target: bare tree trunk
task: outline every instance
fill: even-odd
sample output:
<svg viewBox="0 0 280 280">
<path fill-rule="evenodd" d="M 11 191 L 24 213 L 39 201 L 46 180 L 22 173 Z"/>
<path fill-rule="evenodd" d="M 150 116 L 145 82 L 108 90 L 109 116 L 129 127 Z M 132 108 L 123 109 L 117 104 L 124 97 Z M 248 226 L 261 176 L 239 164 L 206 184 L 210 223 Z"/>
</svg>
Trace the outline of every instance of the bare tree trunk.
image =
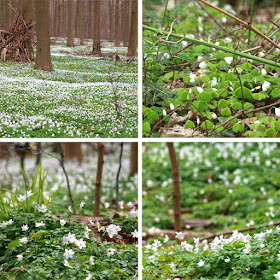
<svg viewBox="0 0 280 280">
<path fill-rule="evenodd" d="M 95 195 L 94 200 L 94 205 L 93 216 L 94 216 L 98 217 L 100 213 L 100 201 L 101 191 L 102 179 L 102 175 L 104 160 L 104 144 L 102 143 L 98 143 L 98 163 L 96 179 Z"/>
<path fill-rule="evenodd" d="M 136 142 L 132 142 L 130 145 L 130 170 L 129 174 L 130 178 L 132 176 L 138 172 L 138 143 Z"/>
<path fill-rule="evenodd" d="M 101 48 L 100 31 L 100 0 L 95 0 L 94 3 L 94 32 L 93 45 L 93 49 L 92 53 L 95 54 L 100 55 L 101 53 Z"/>
<path fill-rule="evenodd" d="M 34 18 L 33 11 L 33 0 L 22 0 L 21 5 L 20 11 L 22 15 L 26 25 L 29 26 L 27 25 L 31 24 Z M 28 48 L 27 51 L 30 62 L 34 59 L 34 55 L 33 48 L 31 40 L 29 40 L 27 44 Z"/>
<path fill-rule="evenodd" d="M 120 46 L 120 42 L 119 25 L 119 0 L 115 0 L 115 46 L 119 47 Z"/>
<path fill-rule="evenodd" d="M 81 147 L 81 143 L 76 143 L 77 142 L 73 143 L 64 143 L 65 151 L 65 158 L 68 159 L 73 160 L 77 160 L 79 163 L 80 165 L 83 161 L 83 156 Z"/>
<path fill-rule="evenodd" d="M 36 165 L 36 169 L 38 168 L 41 162 L 41 151 L 42 149 L 41 142 L 37 142 L 36 145 L 37 152 L 36 156 L 36 160 L 35 165 Z"/>
<path fill-rule="evenodd" d="M 110 21 L 109 26 L 109 37 L 110 41 L 113 41 L 114 39 L 114 5 L 113 0 L 108 0 L 109 4 L 109 23 Z"/>
<path fill-rule="evenodd" d="M 122 161 L 123 147 L 123 143 L 121 143 L 121 146 L 119 160 L 119 167 L 117 172 L 116 181 L 116 210 L 119 211 L 119 177 L 122 165 Z"/>
<path fill-rule="evenodd" d="M 124 32 L 123 42 L 123 46 L 126 47 L 128 46 L 128 42 L 130 30 L 130 20 L 129 18 L 130 14 L 129 9 L 130 11 L 130 5 L 129 0 L 124 0 L 124 10 L 125 8 L 124 15 L 124 20 L 123 18 L 124 23 L 124 27 L 123 34 Z"/>
<path fill-rule="evenodd" d="M 77 2 L 77 6 L 79 6 L 80 16 L 78 18 L 80 22 L 79 25 L 79 31 L 80 45 L 84 45 L 85 29 L 85 1 L 79 0 Z"/>
<path fill-rule="evenodd" d="M 137 0 L 132 0 L 130 1 L 131 5 L 131 27 L 129 39 L 128 52 L 128 56 L 136 56 L 137 54 L 137 48 L 138 30 L 138 7 Z"/>
<path fill-rule="evenodd" d="M 168 142 L 167 144 L 169 152 L 169 155 L 171 164 L 173 183 L 173 191 L 174 211 L 174 230 L 178 232 L 182 231 L 181 222 L 181 212 L 180 191 L 180 184 L 179 169 L 175 151 L 173 143 Z"/>
<path fill-rule="evenodd" d="M 35 4 L 36 26 L 37 39 L 36 50 L 36 55 L 35 64 L 34 68 L 40 70 L 51 71 L 52 69 L 50 51 L 50 4 L 49 0 L 36 0 Z"/>
<path fill-rule="evenodd" d="M 67 34 L 67 38 L 68 36 L 67 42 L 67 46 L 70 47 L 74 46 L 75 29 L 74 20 L 74 4 L 74 0 L 68 0 L 68 22 L 67 27 L 68 25 Z"/>
</svg>

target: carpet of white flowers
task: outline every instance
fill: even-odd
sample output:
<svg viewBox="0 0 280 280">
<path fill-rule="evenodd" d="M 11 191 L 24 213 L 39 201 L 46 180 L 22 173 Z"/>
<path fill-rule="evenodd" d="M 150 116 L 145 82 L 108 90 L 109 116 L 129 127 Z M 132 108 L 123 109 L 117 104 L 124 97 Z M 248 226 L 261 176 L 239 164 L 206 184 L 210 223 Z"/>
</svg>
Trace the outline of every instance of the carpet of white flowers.
<svg viewBox="0 0 280 280">
<path fill-rule="evenodd" d="M 126 48 L 115 48 L 111 42 L 102 42 L 102 53 L 118 53 L 121 59 L 117 64 L 113 63 L 111 58 L 90 57 L 91 42 L 87 41 L 85 45 L 71 48 L 65 46 L 65 39 L 53 39 L 54 44 L 51 48 L 52 62 L 54 70 L 50 73 L 33 69 L 33 65 L 12 63 L 10 62 L 0 63 L 0 87 L 1 91 L 0 106 L 0 137 L 8 138 L 21 137 L 27 138 L 32 137 L 40 138 L 49 137 L 74 138 L 124 137 L 128 138 L 137 137 L 137 115 L 126 109 L 121 109 L 121 115 L 117 119 L 115 110 L 113 88 L 115 88 L 118 96 L 118 103 L 121 107 L 128 108 L 137 114 L 137 95 L 133 94 L 137 91 L 137 59 L 127 60 L 125 56 Z"/>
<path fill-rule="evenodd" d="M 6 165 L 4 160 L 0 160 L 0 181 L 1 185 L 0 204 L 0 279 L 75 279 L 80 280 L 101 279 L 137 279 L 137 265 L 138 261 L 137 252 L 138 227 L 137 218 L 137 176 L 128 179 L 129 161 L 129 145 L 124 145 L 124 155 L 120 177 L 120 210 L 116 216 L 116 207 L 113 199 L 115 195 L 115 180 L 118 164 L 119 144 L 111 146 L 113 152 L 105 155 L 104 174 L 101 197 L 101 211 L 100 216 L 110 218 L 111 223 L 101 226 L 98 222 L 94 222 L 89 219 L 87 225 L 74 222 L 67 218 L 74 213 L 67 192 L 65 177 L 58 163 L 57 159 L 45 154 L 42 160 L 42 169 L 49 172 L 41 189 L 39 182 L 33 187 L 31 174 L 35 174 L 34 158 L 27 158 L 25 162 L 25 174 L 28 179 L 26 186 L 22 177 L 19 183 L 20 170 L 16 159 L 11 159 Z M 97 160 L 97 152 L 93 156 L 87 156 L 82 164 L 66 161 L 65 167 L 68 174 L 76 207 L 77 214 L 92 216 Z M 37 182 L 43 181 L 43 175 L 37 170 L 39 178 Z M 86 145 L 82 145 L 85 154 L 90 154 Z M 58 217 L 52 215 L 58 213 L 63 214 Z"/>
<path fill-rule="evenodd" d="M 190 209 L 188 213 L 183 213 L 181 217 L 183 231 L 174 233 L 176 241 L 163 230 L 172 230 L 174 225 L 173 218 L 172 179 L 169 156 L 166 143 L 145 143 L 143 149 L 143 217 L 144 239 L 145 237 L 143 279 L 149 280 L 156 279 L 174 280 L 187 279 L 201 279 L 206 280 L 221 279 L 240 280 L 264 279 L 271 280 L 280 279 L 280 259 L 279 224 L 280 210 L 279 206 L 280 188 L 279 164 L 280 148 L 279 143 L 174 143 L 179 163 L 180 175 L 181 209 Z M 211 224 L 207 227 L 200 226 L 191 226 L 188 222 L 192 219 L 205 219 Z"/>
</svg>

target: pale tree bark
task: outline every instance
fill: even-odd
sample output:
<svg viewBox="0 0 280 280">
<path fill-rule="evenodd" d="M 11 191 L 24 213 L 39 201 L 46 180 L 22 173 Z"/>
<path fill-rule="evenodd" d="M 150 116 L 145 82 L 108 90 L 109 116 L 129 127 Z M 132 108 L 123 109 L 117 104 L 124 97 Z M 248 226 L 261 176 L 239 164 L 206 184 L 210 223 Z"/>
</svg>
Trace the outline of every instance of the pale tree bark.
<svg viewBox="0 0 280 280">
<path fill-rule="evenodd" d="M 93 49 L 92 53 L 95 54 L 100 55 L 101 53 L 101 47 L 100 30 L 100 0 L 95 0 L 94 3 L 94 28 L 93 45 Z"/>
<path fill-rule="evenodd" d="M 138 5 L 137 0 L 132 0 L 130 1 L 131 5 L 131 27 L 129 39 L 128 52 L 128 56 L 136 56 L 137 54 L 137 48 L 138 30 Z"/>
<path fill-rule="evenodd" d="M 35 0 L 35 5 L 36 27 L 37 40 L 36 49 L 36 55 L 35 64 L 34 68 L 40 70 L 51 71 L 52 69 L 50 51 L 50 4 L 49 0 Z"/>
<path fill-rule="evenodd" d="M 62 37 L 66 37 L 67 35 L 67 25 L 68 27 L 67 20 L 67 2 L 64 0 L 62 0 L 62 16 L 61 21 L 62 19 L 61 25 L 63 28 L 63 32 Z"/>
<path fill-rule="evenodd" d="M 119 0 L 115 0 L 115 45 L 116 47 L 120 47 L 120 42 L 119 25 Z"/>
<path fill-rule="evenodd" d="M 71 143 L 64 143 L 65 157 L 67 159 L 71 160 L 75 160 L 79 162 L 81 164 L 83 161 L 83 156 L 81 147 L 81 143 L 73 143 L 69 142 Z"/>
<path fill-rule="evenodd" d="M 130 177 L 133 176 L 138 173 L 138 143 L 136 142 L 132 142 L 130 145 L 130 170 L 129 175 Z"/>
<path fill-rule="evenodd" d="M 98 162 L 96 180 L 95 194 L 94 201 L 94 205 L 93 216 L 94 216 L 98 217 L 100 213 L 100 198 L 101 194 L 102 176 L 104 160 L 104 144 L 102 143 L 98 143 Z"/>
<path fill-rule="evenodd" d="M 74 0 L 68 0 L 68 22 L 67 27 L 68 25 L 67 32 L 67 46 L 70 47 L 74 46 L 75 29 L 74 20 L 75 11 L 74 6 Z"/>
<path fill-rule="evenodd" d="M 80 25 L 79 19 L 81 15 L 80 14 L 80 6 L 79 4 L 81 3 L 78 3 L 78 0 L 76 0 L 76 5 L 75 9 L 76 7 L 75 14 L 75 37 L 78 38 L 79 38 L 79 23 Z"/>
<path fill-rule="evenodd" d="M 114 39 L 114 5 L 113 0 L 108 0 L 109 4 L 109 23 L 110 21 L 109 29 L 109 33 L 110 31 L 109 35 L 110 41 L 113 41 Z"/>
<path fill-rule="evenodd" d="M 173 191 L 174 211 L 174 230 L 178 232 L 182 231 L 181 220 L 181 212 L 180 191 L 180 183 L 179 168 L 177 159 L 173 143 L 168 142 L 167 144 L 169 152 L 169 154 L 171 165 L 173 184 Z"/>
</svg>

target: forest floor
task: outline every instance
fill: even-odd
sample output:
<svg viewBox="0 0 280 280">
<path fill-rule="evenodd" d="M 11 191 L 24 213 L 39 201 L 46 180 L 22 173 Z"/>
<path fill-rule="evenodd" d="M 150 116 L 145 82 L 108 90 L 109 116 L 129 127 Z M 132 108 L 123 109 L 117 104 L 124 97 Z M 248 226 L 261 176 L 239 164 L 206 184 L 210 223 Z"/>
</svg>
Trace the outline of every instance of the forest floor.
<svg viewBox="0 0 280 280">
<path fill-rule="evenodd" d="M 57 159 L 45 154 L 42 158 L 42 170 L 48 172 L 42 191 L 42 198 L 40 198 L 40 189 L 36 186 L 31 196 L 24 196 L 23 178 L 20 174 L 19 165 L 15 157 L 7 162 L 0 160 L 0 180 L 2 188 L 0 194 L 0 227 L 1 231 L 0 252 L 0 273 L 3 279 L 103 279 L 137 279 L 138 255 L 137 241 L 138 237 L 137 232 L 138 226 L 137 211 L 137 176 L 128 178 L 129 162 L 129 145 L 124 145 L 123 157 L 119 183 L 120 191 L 120 210 L 116 212 L 115 193 L 115 187 L 116 173 L 118 169 L 118 149 L 108 151 L 104 157 L 104 175 L 102 186 L 100 213 L 100 217 L 92 217 L 94 195 L 95 177 L 97 165 L 97 153 L 85 157 L 82 164 L 76 162 L 66 161 L 65 166 L 69 179 L 77 215 L 73 215 L 73 209 L 68 195 L 65 176 Z M 29 183 L 31 182 L 35 172 L 34 159 L 29 157 L 25 159 L 25 174 Z M 89 147 L 84 147 L 84 154 L 92 154 Z M 46 210 L 40 211 L 43 203 Z M 11 203 L 12 199 L 15 203 L 14 208 Z M 20 177 L 21 186 L 17 185 Z M 47 150 L 51 155 L 53 150 Z M 24 201 L 19 200 L 24 197 Z"/>
<path fill-rule="evenodd" d="M 143 20 L 144 24 L 143 55 L 143 135 L 147 137 L 180 137 L 184 138 L 197 137 L 279 137 L 280 126 L 279 117 L 279 81 L 279 49 L 274 44 L 278 42 L 277 27 L 270 23 L 280 20 L 272 7 L 266 8 L 259 7 L 254 9 L 251 25 L 261 34 L 269 34 L 269 38 L 262 38 L 254 32 L 247 30 L 241 22 L 250 22 L 250 8 L 246 6 L 235 10 L 229 5 L 221 6 L 223 13 L 211 7 L 202 4 L 198 1 L 186 4 L 171 6 L 165 12 L 165 6 L 154 6 L 149 9 L 144 10 Z M 225 12 L 241 19 L 228 17 Z M 183 41 L 182 34 L 186 36 Z"/>
<path fill-rule="evenodd" d="M 95 57 L 90 56 L 92 41 L 87 39 L 84 46 L 66 47 L 66 40 L 61 38 L 52 38 L 51 57 L 54 70 L 50 73 L 34 70 L 33 65 L 8 62 L 0 64 L 0 86 L 1 90 L 0 113 L 1 122 L 0 129 L 0 136 L 6 138 L 18 137 L 55 138 L 73 138 L 124 137 L 128 138 L 137 137 L 137 115 L 138 105 L 136 91 L 137 93 L 137 59 L 126 59 L 126 48 L 115 48 L 111 42 L 102 42 L 102 54 L 112 54 L 117 53 L 121 58 L 119 62 L 114 63 L 111 58 Z M 117 118 L 114 91 L 116 92 L 118 99 L 117 103 L 122 107 L 119 118 Z"/>
</svg>

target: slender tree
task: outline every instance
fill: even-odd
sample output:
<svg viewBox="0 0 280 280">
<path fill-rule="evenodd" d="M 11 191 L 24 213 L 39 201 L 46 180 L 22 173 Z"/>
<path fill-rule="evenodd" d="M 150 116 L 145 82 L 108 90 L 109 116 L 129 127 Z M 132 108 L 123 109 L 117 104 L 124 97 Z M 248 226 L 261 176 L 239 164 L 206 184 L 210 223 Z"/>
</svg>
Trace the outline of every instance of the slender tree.
<svg viewBox="0 0 280 280">
<path fill-rule="evenodd" d="M 130 6 L 130 1 L 128 0 L 124 0 L 124 11 L 123 20 L 124 24 L 123 29 L 123 46 L 126 47 L 128 46 L 129 33 L 130 29 L 130 21 L 129 17 L 130 13 L 129 14 Z"/>
<path fill-rule="evenodd" d="M 116 210 L 119 211 L 119 177 L 122 165 L 122 161 L 123 149 L 123 143 L 121 143 L 120 146 L 119 164 L 119 167 L 117 172 L 116 181 Z"/>
<path fill-rule="evenodd" d="M 119 47 L 120 46 L 120 42 L 119 25 L 119 0 L 115 0 L 115 46 Z"/>
<path fill-rule="evenodd" d="M 130 169 L 129 176 L 134 176 L 138 171 L 138 143 L 136 142 L 132 142 L 130 145 Z"/>
<path fill-rule="evenodd" d="M 104 160 L 104 144 L 102 143 L 98 143 L 98 162 L 96 180 L 95 194 L 94 201 L 94 205 L 93 216 L 97 216 L 98 218 L 100 211 L 100 198 L 101 194 L 102 176 Z"/>
<path fill-rule="evenodd" d="M 100 0 L 95 0 L 94 3 L 94 32 L 93 45 L 93 49 L 92 53 L 95 54 L 100 55 L 101 53 L 101 47 L 100 30 Z"/>
<path fill-rule="evenodd" d="M 81 143 L 64 143 L 65 157 L 66 159 L 75 160 L 76 160 L 81 164 L 83 160 L 83 156 L 81 147 Z"/>
<path fill-rule="evenodd" d="M 74 7 L 74 0 L 68 0 L 68 16 L 67 33 L 67 46 L 70 47 L 74 46 L 75 29 L 74 20 L 74 16 L 75 12 Z"/>
<path fill-rule="evenodd" d="M 130 1 L 131 5 L 131 27 L 129 39 L 128 52 L 128 56 L 136 56 L 137 54 L 137 44 L 138 32 L 137 34 L 138 28 L 138 7 L 137 0 L 132 0 Z"/>
<path fill-rule="evenodd" d="M 181 225 L 181 212 L 180 191 L 180 185 L 179 168 L 177 159 L 173 143 L 168 142 L 167 145 L 168 147 L 172 173 L 173 183 L 173 191 L 174 211 L 174 229 L 175 231 L 180 232 L 182 228 Z"/>
<path fill-rule="evenodd" d="M 36 0 L 35 3 L 36 28 L 37 38 L 36 50 L 35 69 L 50 71 L 52 70 L 50 51 L 50 4 L 49 0 Z"/>
</svg>

